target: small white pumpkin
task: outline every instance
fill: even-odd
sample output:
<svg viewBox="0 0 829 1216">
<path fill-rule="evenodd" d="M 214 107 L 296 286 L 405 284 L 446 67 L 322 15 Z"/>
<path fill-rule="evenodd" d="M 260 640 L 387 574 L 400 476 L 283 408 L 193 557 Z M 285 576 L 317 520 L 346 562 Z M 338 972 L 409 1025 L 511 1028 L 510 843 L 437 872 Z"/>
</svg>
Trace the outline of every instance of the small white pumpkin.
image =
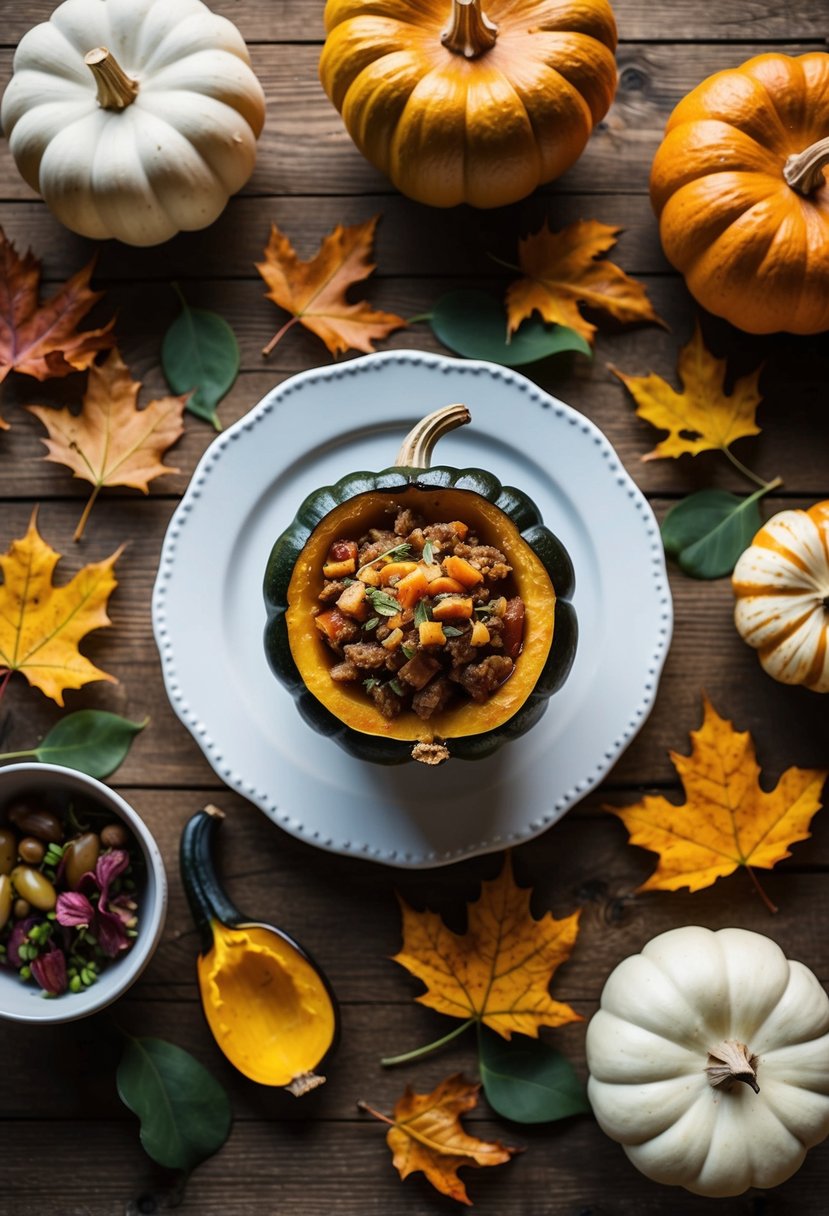
<svg viewBox="0 0 829 1216">
<path fill-rule="evenodd" d="M 3 98 L 0 117 L 19 171 L 63 224 L 79 234 L 96 239 L 115 238 L 132 245 L 156 245 L 182 230 L 200 229 L 212 223 L 251 175 L 265 110 L 263 91 L 251 68 L 247 48 L 236 27 L 197 0 L 65 0 L 47 21 L 25 33 L 14 56 L 14 74 Z"/>
<path fill-rule="evenodd" d="M 766 672 L 781 683 L 803 685 L 817 692 L 829 692 L 829 501 L 822 501 L 805 510 L 786 510 L 775 515 L 762 527 L 735 566 L 732 583 L 736 598 L 735 627 L 746 642 L 758 650 L 761 663 Z"/>
<path fill-rule="evenodd" d="M 616 967 L 605 984 L 600 1006 L 587 1031 L 588 1092 L 597 1121 L 608 1136 L 621 1143 L 633 1164 L 649 1178 L 706 1196 L 734 1196 L 751 1187 L 778 1186 L 801 1166 L 807 1150 L 829 1135 L 829 999 L 813 973 L 801 963 L 788 960 L 776 943 L 763 935 L 736 928 L 713 931 L 692 925 L 661 934 Z"/>
</svg>

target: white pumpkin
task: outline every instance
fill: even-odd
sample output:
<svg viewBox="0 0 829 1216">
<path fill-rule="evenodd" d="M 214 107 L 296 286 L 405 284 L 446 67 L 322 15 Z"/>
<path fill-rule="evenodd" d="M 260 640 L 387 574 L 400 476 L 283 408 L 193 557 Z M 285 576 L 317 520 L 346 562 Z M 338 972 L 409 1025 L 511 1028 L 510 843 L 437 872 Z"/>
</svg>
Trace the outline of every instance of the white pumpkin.
<svg viewBox="0 0 829 1216">
<path fill-rule="evenodd" d="M 786 510 L 775 515 L 762 527 L 735 566 L 732 582 L 736 598 L 735 625 L 745 641 L 758 650 L 762 666 L 774 679 L 789 684 L 801 684 L 817 692 L 829 692 L 829 501 L 822 501 L 805 510 Z"/>
<path fill-rule="evenodd" d="M 731 927 L 715 932 L 701 927 L 683 927 L 661 934 L 616 967 L 606 982 L 598 1010 L 587 1031 L 588 1093 L 600 1127 L 623 1146 L 632 1163 L 649 1178 L 707 1196 L 733 1196 L 753 1187 L 778 1186 L 799 1168 L 808 1149 L 829 1135 L 829 999 L 813 973 L 801 963 L 788 960 L 777 945 L 763 935 Z"/>
<path fill-rule="evenodd" d="M 264 93 L 251 68 L 246 46 L 236 27 L 197 0 L 65 0 L 47 21 L 26 32 L 15 53 L 13 77 L 3 97 L 0 117 L 21 175 L 43 198 L 60 221 L 78 234 L 97 239 L 113 237 L 131 245 L 154 245 L 181 231 L 203 228 L 213 222 L 253 172 L 257 139 L 264 121 Z"/>
</svg>

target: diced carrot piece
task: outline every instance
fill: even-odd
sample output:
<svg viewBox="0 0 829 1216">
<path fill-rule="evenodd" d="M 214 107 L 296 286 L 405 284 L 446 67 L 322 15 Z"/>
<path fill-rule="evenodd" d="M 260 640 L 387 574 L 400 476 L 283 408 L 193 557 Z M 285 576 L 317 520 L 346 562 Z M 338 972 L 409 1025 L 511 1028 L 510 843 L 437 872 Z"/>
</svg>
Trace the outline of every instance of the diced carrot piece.
<svg viewBox="0 0 829 1216">
<path fill-rule="evenodd" d="M 451 525 L 461 540 L 465 539 L 469 531 L 468 525 L 461 521 L 452 521 Z"/>
<path fill-rule="evenodd" d="M 430 596 L 435 596 L 441 594 L 462 594 L 464 590 L 462 584 L 453 578 L 442 576 L 431 581 L 429 587 L 428 592 Z"/>
<path fill-rule="evenodd" d="M 401 612 L 386 620 L 387 627 L 392 631 L 402 627 L 404 623 L 403 613 Z"/>
<path fill-rule="evenodd" d="M 393 650 L 398 648 L 402 642 L 404 635 L 402 629 L 396 628 L 381 642 L 382 646 L 389 650 Z"/>
<path fill-rule="evenodd" d="M 342 634 L 344 629 L 349 627 L 349 623 L 338 608 L 334 607 L 316 615 L 313 620 L 316 628 L 327 637 L 336 642 Z"/>
<path fill-rule="evenodd" d="M 432 608 L 432 615 L 437 620 L 469 620 L 473 614 L 473 602 L 471 598 L 453 595 L 437 601 Z"/>
<path fill-rule="evenodd" d="M 379 573 L 380 584 L 386 586 L 395 578 L 399 579 L 417 569 L 417 563 L 406 561 L 393 561 L 382 567 Z"/>
<path fill-rule="evenodd" d="M 476 621 L 473 626 L 470 638 L 471 645 L 475 647 L 480 647 L 489 643 L 490 639 L 490 634 L 486 625 L 481 621 Z"/>
<path fill-rule="evenodd" d="M 356 558 L 348 558 L 340 561 L 327 561 L 323 568 L 323 573 L 326 578 L 335 579 L 351 576 L 355 573 L 356 567 Z"/>
<path fill-rule="evenodd" d="M 419 641 L 421 646 L 430 646 L 445 645 L 446 639 L 442 624 L 438 621 L 426 621 L 419 625 Z"/>
<path fill-rule="evenodd" d="M 429 583 L 421 568 L 417 568 L 402 578 L 395 588 L 399 601 L 404 608 L 412 608 L 428 591 Z"/>
<path fill-rule="evenodd" d="M 443 565 L 448 576 L 454 579 L 466 588 L 471 588 L 483 582 L 484 575 L 464 558 L 451 555 L 444 559 Z"/>
<path fill-rule="evenodd" d="M 379 571 L 372 566 L 366 566 L 357 572 L 357 578 L 363 583 L 369 586 L 375 587 L 379 587 L 381 582 Z"/>
<path fill-rule="evenodd" d="M 336 607 L 344 614 L 361 620 L 366 619 L 368 612 L 368 605 L 365 586 L 362 582 L 353 582 L 343 591 L 336 601 Z"/>
</svg>

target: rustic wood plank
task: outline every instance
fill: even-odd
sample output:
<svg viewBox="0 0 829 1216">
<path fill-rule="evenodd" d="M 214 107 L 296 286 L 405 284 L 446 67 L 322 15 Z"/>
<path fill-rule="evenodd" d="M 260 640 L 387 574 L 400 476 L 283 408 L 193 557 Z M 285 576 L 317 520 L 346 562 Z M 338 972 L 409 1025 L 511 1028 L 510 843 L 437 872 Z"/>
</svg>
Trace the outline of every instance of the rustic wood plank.
<svg viewBox="0 0 829 1216">
<path fill-rule="evenodd" d="M 784 9 L 774 0 L 676 0 L 668 7 L 655 6 L 647 0 L 614 0 L 613 6 L 621 39 L 688 41 L 700 39 L 705 41 L 744 40 L 748 34 L 754 41 L 807 39 L 824 40 L 826 32 L 825 22 L 814 0 L 790 0 Z M 322 0 L 310 9 L 306 0 L 213 0 L 210 7 L 233 21 L 248 42 L 317 42 L 323 38 Z M 55 6 L 54 0 L 28 0 L 25 8 L 15 6 L 5 15 L 0 36 L 0 45 L 14 45 L 31 26 L 48 18 Z"/>
<path fill-rule="evenodd" d="M 253 46 L 251 59 L 267 95 L 268 113 L 260 142 L 257 167 L 246 189 L 248 195 L 390 193 L 390 185 L 359 154 L 317 80 L 318 46 L 285 44 Z M 595 131 L 583 156 L 560 180 L 557 189 L 565 191 L 643 192 L 647 189 L 650 161 L 661 139 L 667 117 L 680 98 L 713 72 L 736 65 L 769 47 L 744 40 L 738 43 L 705 44 L 629 43 L 618 48 L 619 87 L 614 105 Z M 7 198 L 32 198 L 32 191 L 20 179 L 5 143 L 0 150 L 0 193 Z M 0 50 L 0 89 L 11 74 L 12 50 Z M 810 48 L 808 41 L 786 46 L 787 53 L 797 54 Z"/>
</svg>

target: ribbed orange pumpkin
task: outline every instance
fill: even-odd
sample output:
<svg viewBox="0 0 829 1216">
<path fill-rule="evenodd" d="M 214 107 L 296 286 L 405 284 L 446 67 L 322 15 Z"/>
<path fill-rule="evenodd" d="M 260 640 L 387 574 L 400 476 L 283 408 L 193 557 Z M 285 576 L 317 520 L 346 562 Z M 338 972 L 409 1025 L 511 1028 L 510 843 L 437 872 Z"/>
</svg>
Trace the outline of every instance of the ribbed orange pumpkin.
<svg viewBox="0 0 829 1216">
<path fill-rule="evenodd" d="M 614 97 L 616 26 L 608 0 L 482 0 L 450 0 L 327 0 L 325 15 L 327 36 L 320 63 L 320 79 L 360 151 L 405 194 L 421 202 L 445 208 L 464 202 L 487 209 L 513 202 L 566 171 L 581 154 L 596 123 L 605 115 Z"/>
<path fill-rule="evenodd" d="M 767 53 L 707 79 L 682 100 L 672 114 L 652 168 L 651 195 L 666 256 L 685 277 L 689 290 L 706 309 L 750 333 L 788 332 L 806 334 L 829 330 L 829 189 L 823 169 L 829 160 L 829 53 L 815 52 L 796 57 Z"/>
</svg>

